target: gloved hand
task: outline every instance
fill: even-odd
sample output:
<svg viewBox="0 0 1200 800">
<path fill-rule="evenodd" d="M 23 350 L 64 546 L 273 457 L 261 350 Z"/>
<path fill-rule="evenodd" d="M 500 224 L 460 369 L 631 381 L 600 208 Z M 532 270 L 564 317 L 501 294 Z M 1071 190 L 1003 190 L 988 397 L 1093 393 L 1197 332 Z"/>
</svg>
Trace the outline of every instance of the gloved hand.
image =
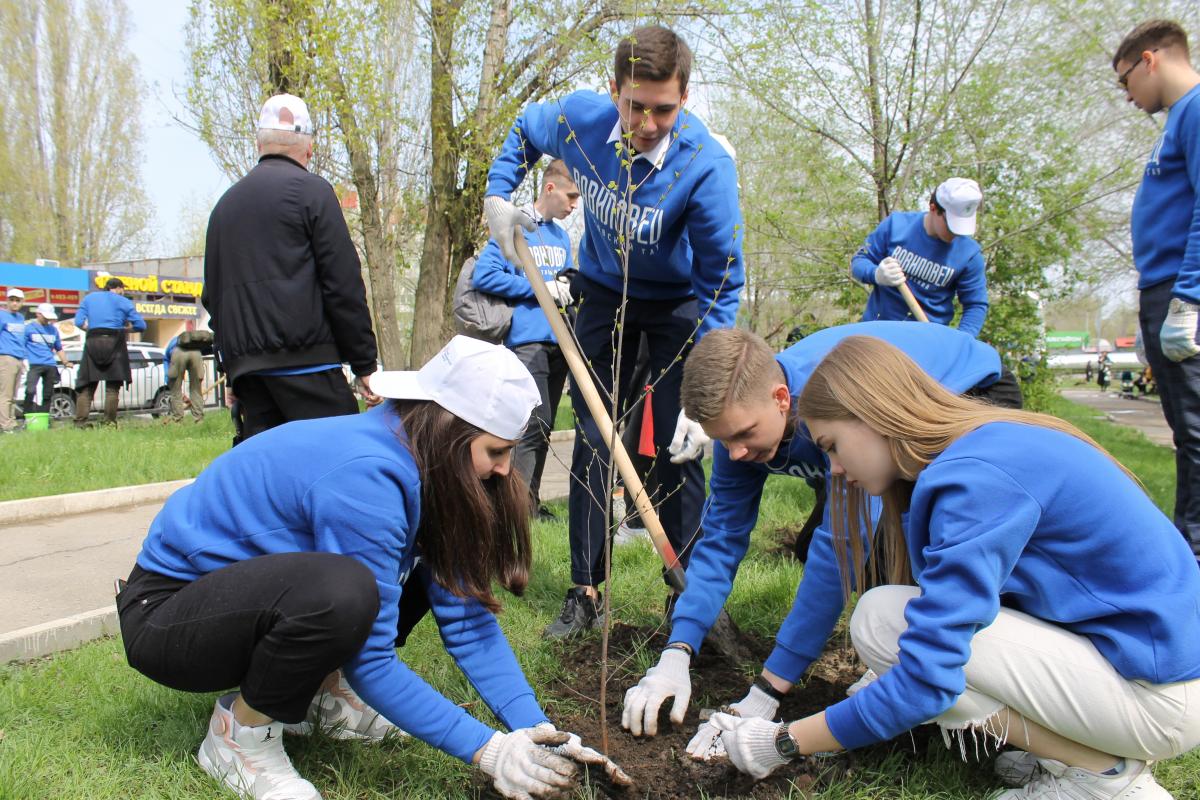
<svg viewBox="0 0 1200 800">
<path fill-rule="evenodd" d="M 759 718 L 745 718 L 725 713 L 715 713 L 709 721 L 721 731 L 721 740 L 733 764 L 740 770 L 757 779 L 764 778 L 787 761 L 776 749 L 774 742 L 782 724 Z"/>
<path fill-rule="evenodd" d="M 1173 297 L 1170 302 L 1168 312 L 1160 330 L 1160 343 L 1163 354 L 1172 361 L 1179 362 L 1200 353 L 1200 346 L 1196 341 L 1197 327 L 1200 322 L 1200 306 Z"/>
<path fill-rule="evenodd" d="M 519 729 L 507 734 L 496 732 L 482 750 L 478 765 L 483 772 L 493 779 L 493 785 L 500 794 L 513 800 L 529 800 L 536 797 L 552 797 L 562 793 L 563 789 L 572 786 L 578 773 L 576 765 L 566 758 L 553 752 L 548 748 L 566 744 L 570 735 L 542 726 L 534 728 Z"/>
<path fill-rule="evenodd" d="M 894 287 L 906 282 L 906 277 L 899 261 L 890 256 L 883 259 L 877 267 L 874 275 L 876 285 Z"/>
<path fill-rule="evenodd" d="M 491 238 L 496 241 L 505 259 L 514 264 L 519 264 L 514 244 L 515 228 L 518 224 L 527 231 L 532 232 L 536 230 L 536 223 L 524 212 L 519 209 L 508 200 L 498 196 L 487 196 L 484 201 L 484 210 Z"/>
<path fill-rule="evenodd" d="M 633 783 L 632 778 L 614 762 L 610 758 L 591 748 L 584 746 L 580 737 L 576 734 L 568 732 L 563 732 L 569 737 L 566 743 L 551 748 L 554 753 L 563 756 L 583 765 L 597 765 L 603 767 L 610 781 L 616 785 L 623 786 L 629 786 Z M 537 730 L 556 730 L 552 723 L 547 722 L 536 725 Z"/>
<path fill-rule="evenodd" d="M 670 463 L 678 464 L 698 458 L 702 455 L 704 446 L 711 441 L 699 423 L 688 418 L 682 410 L 677 419 L 677 424 L 673 438 L 669 445 L 668 450 L 671 455 Z"/>
<path fill-rule="evenodd" d="M 687 745 L 686 752 L 695 760 L 708 761 L 726 754 L 720 740 L 721 732 L 710 720 L 702 723 L 698 728 L 696 733 Z M 746 697 L 728 707 L 731 712 L 742 718 L 759 718 L 772 720 L 779 709 L 779 702 L 756 686 L 751 687 Z"/>
<path fill-rule="evenodd" d="M 570 291 L 570 284 L 563 280 L 555 279 L 545 282 L 547 289 L 558 307 L 563 308 L 569 306 L 574 301 Z"/>
<path fill-rule="evenodd" d="M 676 724 L 682 724 L 690 698 L 691 688 L 689 672 L 690 656 L 686 651 L 672 648 L 664 651 L 657 665 L 649 670 L 643 678 L 626 692 L 622 716 L 622 726 L 638 737 L 644 733 L 649 736 L 656 736 L 659 709 L 668 697 L 675 697 L 669 719 Z"/>
</svg>

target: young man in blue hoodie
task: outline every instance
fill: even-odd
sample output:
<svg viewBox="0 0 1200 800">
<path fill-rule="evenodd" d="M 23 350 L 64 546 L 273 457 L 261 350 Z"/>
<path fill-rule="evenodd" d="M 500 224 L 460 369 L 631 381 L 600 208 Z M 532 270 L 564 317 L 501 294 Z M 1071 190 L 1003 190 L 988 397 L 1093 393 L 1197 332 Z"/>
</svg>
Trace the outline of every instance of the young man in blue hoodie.
<svg viewBox="0 0 1200 800">
<path fill-rule="evenodd" d="M 29 368 L 24 399 L 26 412 L 48 412 L 54 386 L 58 385 L 59 375 L 55 360 L 65 368 L 70 368 L 70 362 L 64 352 L 60 333 L 52 323 L 59 318 L 52 303 L 42 303 L 37 306 L 35 320 L 25 324 L 24 341 Z M 34 400 L 40 380 L 42 403 L 35 406 Z"/>
<path fill-rule="evenodd" d="M 17 430 L 13 399 L 20 376 L 25 355 L 24 342 L 25 317 L 21 310 L 24 303 L 24 292 L 16 287 L 8 287 L 6 297 L 6 305 L 0 312 L 0 433 L 11 433 Z"/>
<path fill-rule="evenodd" d="M 969 178 L 951 178 L 940 184 L 931 196 L 928 212 L 897 212 L 890 215 L 870 234 L 851 262 L 851 275 L 861 282 L 875 287 L 869 297 L 863 321 L 914 319 L 898 288 L 906 283 L 930 321 L 948 325 L 955 315 L 954 301 L 956 296 L 963 309 L 958 329 L 977 337 L 987 315 L 988 299 L 984 259 L 979 246 L 973 238 L 976 228 L 976 211 L 983 197 L 978 184 Z"/>
<path fill-rule="evenodd" d="M 552 516 L 540 503 L 539 489 L 555 415 L 569 369 L 548 322 L 535 297 L 532 286 L 520 266 L 505 258 L 495 240 L 491 240 L 478 258 L 472 276 L 474 289 L 509 300 L 513 307 L 512 323 L 504 343 L 527 368 L 537 384 L 542 400 L 513 455 L 513 466 L 529 486 L 533 510 L 541 517 Z M 564 271 L 573 268 L 572 249 L 569 233 L 556 222 L 573 213 L 579 199 L 579 189 L 571 179 L 562 160 L 556 158 L 543 172 L 541 192 L 528 212 L 537 226 L 534 231 L 524 231 L 524 236 L 544 282 L 560 308 L 568 308 L 572 302 L 569 281 L 560 277 Z"/>
<path fill-rule="evenodd" d="M 116 425 L 120 388 L 132 379 L 126 339 L 127 331 L 144 331 L 147 324 L 137 311 L 134 303 L 124 296 L 124 284 L 119 278 L 111 277 L 105 282 L 103 291 L 88 294 L 81 303 L 74 319 L 76 326 L 87 332 L 83 357 L 76 378 L 76 404 L 75 427 L 87 427 L 94 392 L 101 381 L 105 383 L 104 424 Z"/>
<path fill-rule="evenodd" d="M 1164 415 L 1173 432 L 1177 471 L 1174 522 L 1190 544 L 1192 552 L 1200 560 L 1200 363 L 1197 327 L 1200 316 L 1200 207 L 1196 206 L 1200 176 L 1200 76 L 1190 63 L 1186 32 L 1175 22 L 1153 19 L 1135 28 L 1118 47 L 1112 63 L 1119 85 L 1129 101 L 1150 115 L 1169 110 L 1161 137 L 1151 153 L 1133 204 L 1131 223 L 1134 262 L 1138 272 L 1140 334 L 1148 362 L 1159 385 Z"/>
<path fill-rule="evenodd" d="M 670 720 L 681 724 L 691 696 L 689 665 L 730 594 L 737 570 L 748 549 L 766 479 L 772 474 L 825 479 L 829 500 L 808 552 L 804 577 L 797 590 L 795 603 L 779 629 L 774 649 L 746 697 L 733 705 L 743 716 L 773 717 L 789 684 L 778 676 L 795 680 L 818 657 L 843 608 L 842 582 L 830 532 L 830 508 L 836 501 L 828 489 L 828 461 L 791 410 L 816 366 L 843 338 L 868 335 L 898 346 L 932 377 L 954 392 L 985 398 L 997 405 L 1020 407 L 1021 395 L 1013 375 L 1003 368 L 997 351 L 965 333 L 939 325 L 883 321 L 836 326 L 810 335 L 777 356 L 760 336 L 738 329 L 716 332 L 697 346 L 684 368 L 683 407 L 716 441 L 710 483 L 710 504 L 704 520 L 705 536 L 697 546 L 687 573 L 688 587 L 675 606 L 669 643 L 659 662 L 626 694 L 622 724 L 636 735 L 656 735 L 659 709 L 668 698 L 674 697 Z M 720 731 L 703 724 L 687 748 L 692 757 L 708 758 Z"/>
<path fill-rule="evenodd" d="M 534 231 L 534 222 L 510 202 L 511 193 L 543 153 L 563 159 L 583 198 L 585 226 L 575 287 L 582 296 L 575 332 L 584 358 L 591 363 L 602 394 L 612 396 L 614 408 L 625 408 L 640 336 L 646 334 L 653 383 L 652 408 L 657 457 L 651 482 L 660 488 L 654 499 L 665 532 L 685 564 L 691 544 L 701 536 L 700 517 L 704 501 L 703 471 L 698 460 L 707 440 L 701 427 L 679 410 L 680 365 L 694 343 L 712 329 L 733 326 L 744 279 L 737 177 L 732 154 L 709 133 L 704 124 L 685 110 L 692 54 L 685 43 L 669 29 L 651 25 L 634 31 L 617 46 L 610 97 L 584 90 L 558 100 L 531 104 L 521 113 L 490 170 L 484 209 L 491 233 L 505 259 L 517 261 L 513 247 L 516 225 Z M 564 636 L 595 625 L 607 534 L 605 504 L 609 493 L 608 448 L 574 383 L 571 394 L 579 428 L 573 451 L 569 508 L 573 582 L 558 620 L 546 630 L 549 636 Z"/>
</svg>

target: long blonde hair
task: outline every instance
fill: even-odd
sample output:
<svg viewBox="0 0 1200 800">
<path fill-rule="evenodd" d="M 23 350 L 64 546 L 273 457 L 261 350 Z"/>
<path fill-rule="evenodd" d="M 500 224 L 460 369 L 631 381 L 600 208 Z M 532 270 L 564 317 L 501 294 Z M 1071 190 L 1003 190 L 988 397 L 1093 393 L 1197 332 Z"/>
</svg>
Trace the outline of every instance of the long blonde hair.
<svg viewBox="0 0 1200 800">
<path fill-rule="evenodd" d="M 871 527 L 868 500 L 863 489 L 847 486 L 842 478 L 833 479 L 830 495 L 831 533 L 842 576 L 843 593 L 847 600 L 855 587 L 862 592 L 868 576 L 865 544 L 885 561 L 882 567 L 872 559 L 871 580 L 900 584 L 912 584 L 911 566 L 901 523 L 901 513 L 907 510 L 912 488 L 921 470 L 963 435 L 991 422 L 1008 422 L 1036 426 L 1069 434 L 1091 445 L 1114 461 L 1137 484 L 1138 479 L 1085 433 L 1068 423 L 1050 415 L 994 406 L 954 394 L 924 372 L 914 361 L 893 345 L 871 336 L 853 336 L 843 339 L 814 370 L 796 404 L 796 414 L 807 420 L 859 420 L 885 439 L 902 478 L 885 491 L 878 547 Z"/>
</svg>

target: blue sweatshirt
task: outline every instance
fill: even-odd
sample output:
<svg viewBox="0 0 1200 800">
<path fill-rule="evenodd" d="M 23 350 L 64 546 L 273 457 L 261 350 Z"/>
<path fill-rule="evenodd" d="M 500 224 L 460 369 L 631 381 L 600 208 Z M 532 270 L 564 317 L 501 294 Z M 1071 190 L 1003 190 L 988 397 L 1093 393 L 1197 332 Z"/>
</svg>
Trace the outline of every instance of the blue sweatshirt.
<svg viewBox="0 0 1200 800">
<path fill-rule="evenodd" d="M 86 322 L 87 329 L 123 329 L 126 322 L 131 322 L 133 332 L 145 330 L 146 323 L 137 311 L 132 301 L 127 298 L 112 291 L 105 290 L 88 294 L 80 304 L 74 319 L 76 325 L 82 328 Z"/>
<path fill-rule="evenodd" d="M 1133 203 L 1131 225 L 1134 262 L 1139 274 L 1138 289 L 1144 289 L 1168 281 L 1174 281 L 1173 296 L 1192 303 L 1200 303 L 1200 206 L 1197 193 L 1200 181 L 1200 87 L 1196 86 L 1170 107 L 1161 137 L 1151 154 Z"/>
<path fill-rule="evenodd" d="M 972 636 L 992 623 L 1001 607 L 1017 610 L 1086 637 L 1123 678 L 1159 684 L 1200 679 L 1200 571 L 1179 532 L 1140 488 L 1100 451 L 1068 434 L 1029 425 L 993 422 L 960 437 L 918 475 L 904 527 L 907 547 L 921 594 L 908 603 L 897 665 L 864 690 L 826 710 L 826 721 L 838 742 L 848 749 L 891 738 L 948 710 L 966 688 L 964 666 L 970 657 Z"/>
<path fill-rule="evenodd" d="M 536 342 L 557 343 L 549 323 L 538 304 L 531 286 L 522 268 L 505 259 L 495 241 L 491 239 L 476 261 L 471 283 L 478 290 L 513 301 L 512 323 L 504 344 L 510 347 Z M 538 226 L 534 232 L 522 231 L 544 281 L 553 281 L 559 272 L 572 266 L 571 244 L 568 232 L 553 220 L 543 218 L 533 210 L 529 209 Z"/>
<path fill-rule="evenodd" d="M 368 704 L 415 737 L 468 762 L 495 732 L 441 695 L 399 659 L 395 647 L 400 595 L 415 562 L 414 537 L 419 522 L 421 482 L 415 463 L 399 437 L 403 435 L 399 419 L 386 403 L 364 414 L 294 422 L 266 431 L 218 457 L 188 486 L 173 494 L 153 522 L 137 561 L 144 569 L 182 580 L 192 580 L 236 562 L 266 554 L 293 552 L 344 553 L 365 565 L 375 574 L 381 608 L 362 650 L 342 667 L 350 684 Z M 494 616 L 475 600 L 456 597 L 432 581 L 425 588 L 446 649 L 499 720 L 513 729 L 547 721 Z"/>
<path fill-rule="evenodd" d="M 977 337 L 987 315 L 988 300 L 984 259 L 978 243 L 972 237 L 956 236 L 949 244 L 928 234 L 924 227 L 925 212 L 898 212 L 890 215 L 870 234 L 851 262 L 852 273 L 857 280 L 875 287 L 869 297 L 863 320 L 904 320 L 913 318 L 897 288 L 875 285 L 875 270 L 885 257 L 891 256 L 901 263 L 910 289 L 930 320 L 945 325 L 954 318 L 954 299 L 956 294 L 963 309 L 958 329 Z"/>
<path fill-rule="evenodd" d="M 827 458 L 809 439 L 802 424 L 792 437 L 782 443 L 776 456 L 766 464 L 732 461 L 724 445 L 715 445 L 709 490 L 709 505 L 703 520 L 704 535 L 695 547 L 687 573 L 688 587 L 676 603 L 670 640 L 687 642 L 697 651 L 728 597 L 740 562 L 745 556 L 757 518 L 762 489 L 769 474 L 787 474 L 802 478 L 826 475 L 828 490 Z M 959 331 L 938 325 L 882 321 L 858 323 L 828 328 L 803 339 L 777 356 L 794 402 L 804 388 L 813 370 L 834 346 L 849 335 L 870 335 L 896 345 L 949 390 L 960 393 L 993 383 L 1001 374 L 1001 360 L 994 349 Z M 776 645 L 764 667 L 793 683 L 799 680 L 811 663 L 819 656 L 844 606 L 839 571 L 829 531 L 830 502 L 826 504 L 826 517 L 815 532 L 794 604 L 776 636 Z M 880 506 L 874 501 L 871 514 L 877 518 Z"/>
<path fill-rule="evenodd" d="M 639 154 L 629 166 L 623 165 L 617 108 L 608 95 L 581 90 L 561 99 L 528 105 L 517 120 L 489 172 L 487 195 L 508 198 L 543 153 L 564 160 L 582 195 L 586 228 L 579 252 L 579 273 L 615 292 L 621 292 L 624 281 L 622 249 L 629 240 L 628 296 L 644 300 L 677 299 L 693 295 L 699 300 L 699 339 L 708 329 L 733 326 L 745 277 L 742 250 L 743 228 L 738 199 L 738 182 L 733 157 L 687 109 L 680 112 L 659 165 Z M 630 168 L 634 187 L 628 214 L 624 202 L 630 186 Z"/>
<path fill-rule="evenodd" d="M 25 318 L 20 312 L 12 312 L 5 309 L 0 309 L 0 355 L 5 355 L 20 359 L 25 358 Z"/>
<path fill-rule="evenodd" d="M 52 366 L 56 363 L 55 354 L 63 349 L 60 333 L 56 327 L 48 323 L 44 325 L 40 324 L 34 320 L 25 325 L 24 341 L 26 352 L 26 357 L 30 365 Z"/>
</svg>

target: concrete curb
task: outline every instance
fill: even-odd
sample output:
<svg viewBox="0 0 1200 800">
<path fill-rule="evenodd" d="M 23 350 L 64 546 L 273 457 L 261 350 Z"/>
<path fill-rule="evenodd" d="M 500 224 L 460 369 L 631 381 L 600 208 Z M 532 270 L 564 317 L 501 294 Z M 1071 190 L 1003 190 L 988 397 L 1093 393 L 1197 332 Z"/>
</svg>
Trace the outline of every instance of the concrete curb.
<svg viewBox="0 0 1200 800">
<path fill-rule="evenodd" d="M 74 648 L 101 637 L 119 634 L 119 623 L 114 605 L 10 632 L 0 635 L 0 664 L 28 661 Z"/>
<path fill-rule="evenodd" d="M 162 502 L 178 489 L 191 483 L 193 479 L 180 480 L 83 492 L 23 499 L 0 502 L 0 521 L 7 526 L 43 519 L 80 514 L 153 502 Z"/>
</svg>

